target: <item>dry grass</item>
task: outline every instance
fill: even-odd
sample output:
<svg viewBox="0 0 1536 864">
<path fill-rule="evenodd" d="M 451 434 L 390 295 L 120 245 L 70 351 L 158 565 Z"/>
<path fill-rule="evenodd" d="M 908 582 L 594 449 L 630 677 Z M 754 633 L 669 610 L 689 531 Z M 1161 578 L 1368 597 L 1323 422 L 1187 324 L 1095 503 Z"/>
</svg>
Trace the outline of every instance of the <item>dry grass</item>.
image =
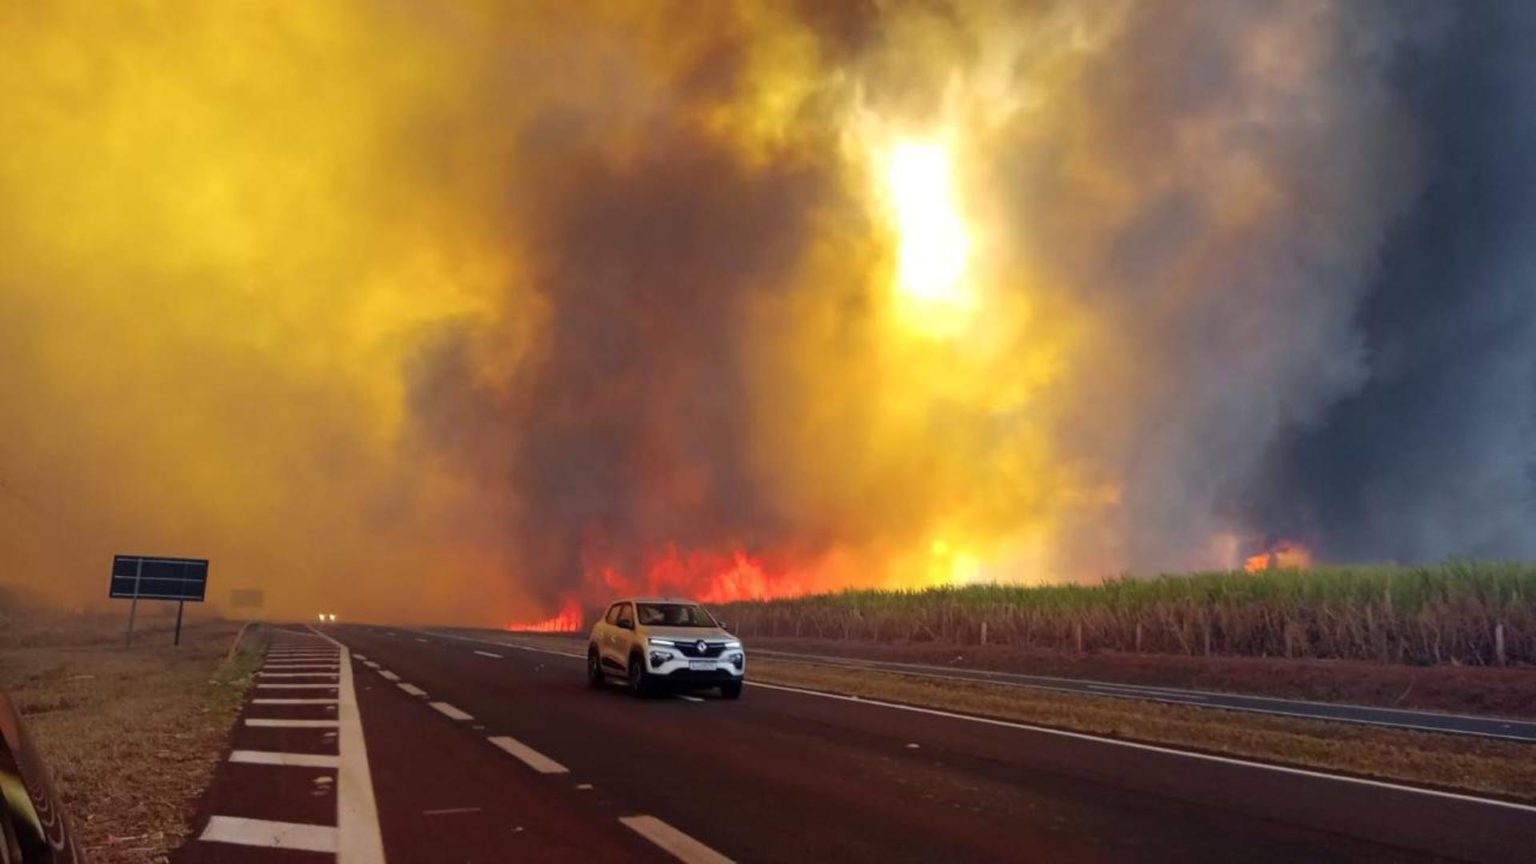
<svg viewBox="0 0 1536 864">
<path fill-rule="evenodd" d="M 1097 698 L 980 683 L 943 681 L 859 670 L 845 670 L 758 658 L 753 665 L 753 680 L 1008 720 L 1246 758 L 1525 801 L 1536 801 L 1536 762 L 1528 745 L 1455 736 L 1380 729 L 1355 725 L 1219 711 L 1130 700 Z"/>
<path fill-rule="evenodd" d="M 180 650 L 170 646 L 169 621 L 156 620 L 137 630 L 131 650 L 122 645 L 122 619 L 38 615 L 0 622 L 0 683 L 22 712 L 66 802 L 91 860 L 108 864 L 163 862 L 182 841 L 192 807 L 206 786 L 260 657 L 254 640 L 247 635 L 247 646 L 228 664 L 224 658 L 239 624 L 221 621 L 188 623 Z"/>
</svg>

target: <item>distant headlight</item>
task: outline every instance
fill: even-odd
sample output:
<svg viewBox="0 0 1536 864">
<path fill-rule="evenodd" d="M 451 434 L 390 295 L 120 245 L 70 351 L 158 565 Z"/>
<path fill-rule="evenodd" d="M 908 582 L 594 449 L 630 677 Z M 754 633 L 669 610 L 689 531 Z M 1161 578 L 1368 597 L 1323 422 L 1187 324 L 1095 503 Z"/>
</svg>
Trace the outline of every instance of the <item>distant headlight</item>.
<svg viewBox="0 0 1536 864">
<path fill-rule="evenodd" d="M 649 644 L 655 646 L 665 646 L 670 647 L 675 646 L 675 642 L 671 640 L 653 637 L 648 639 Z"/>
</svg>

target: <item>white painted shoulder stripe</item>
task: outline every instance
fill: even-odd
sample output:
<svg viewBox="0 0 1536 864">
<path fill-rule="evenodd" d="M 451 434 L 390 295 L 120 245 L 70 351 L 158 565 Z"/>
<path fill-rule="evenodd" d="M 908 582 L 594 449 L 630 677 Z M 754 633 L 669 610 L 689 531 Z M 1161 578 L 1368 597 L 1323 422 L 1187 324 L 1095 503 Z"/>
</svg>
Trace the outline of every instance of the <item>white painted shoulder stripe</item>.
<svg viewBox="0 0 1536 864">
<path fill-rule="evenodd" d="M 256 698 L 252 700 L 252 704 L 263 705 L 337 705 L 337 699 L 333 698 Z"/>
<path fill-rule="evenodd" d="M 238 763 L 295 767 L 324 768 L 339 768 L 339 757 L 334 755 L 242 750 L 231 751 L 228 761 Z"/>
<path fill-rule="evenodd" d="M 656 817 L 645 815 L 620 817 L 621 823 L 671 854 L 685 864 L 734 864 L 730 859 Z"/>
<path fill-rule="evenodd" d="M 338 831 L 335 827 L 223 816 L 213 816 L 200 836 L 199 840 L 251 846 L 329 853 L 336 853 L 338 846 Z"/>
<path fill-rule="evenodd" d="M 290 719 L 270 718 L 248 718 L 243 722 L 246 726 L 254 728 L 337 728 L 338 721 L 332 720 Z"/>
</svg>

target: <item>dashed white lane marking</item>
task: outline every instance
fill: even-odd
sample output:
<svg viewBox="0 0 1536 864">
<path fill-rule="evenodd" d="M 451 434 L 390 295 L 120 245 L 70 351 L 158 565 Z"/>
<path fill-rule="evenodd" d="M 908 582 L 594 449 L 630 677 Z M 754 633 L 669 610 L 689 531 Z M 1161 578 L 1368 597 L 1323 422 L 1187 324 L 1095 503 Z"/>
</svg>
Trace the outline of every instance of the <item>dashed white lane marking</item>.
<svg viewBox="0 0 1536 864">
<path fill-rule="evenodd" d="M 336 853 L 338 848 L 338 829 L 330 826 L 292 823 L 224 816 L 212 816 L 200 837 L 200 840 L 252 846 L 330 853 Z"/>
<path fill-rule="evenodd" d="M 427 695 L 425 691 L 413 684 L 401 682 L 397 686 L 403 691 L 412 696 L 424 697 Z"/>
<path fill-rule="evenodd" d="M 391 671 L 382 669 L 378 672 L 384 679 L 391 681 L 399 681 L 399 676 Z"/>
<path fill-rule="evenodd" d="M 339 723 L 340 731 L 337 741 L 340 762 L 337 787 L 337 864 L 384 864 L 385 860 L 377 809 L 360 712 L 356 699 L 354 678 L 349 649 L 343 644 L 315 630 L 316 634 L 334 646 L 341 654 Z"/>
<path fill-rule="evenodd" d="M 505 736 L 488 737 L 489 742 L 523 762 L 540 773 L 549 774 L 568 773 L 568 769 L 564 766 L 511 737 Z"/>
<path fill-rule="evenodd" d="M 420 643 L 426 643 L 430 640 L 428 640 L 424 638 L 417 637 L 415 641 L 419 642 Z"/>
<path fill-rule="evenodd" d="M 475 650 L 474 653 L 478 655 L 496 659 L 503 659 L 503 655 L 487 651 Z"/>
<path fill-rule="evenodd" d="M 364 665 L 372 669 L 377 670 L 380 668 L 380 664 L 374 661 L 364 661 Z"/>
<path fill-rule="evenodd" d="M 267 705 L 336 705 L 338 700 L 334 698 L 256 698 L 252 700 L 252 704 Z"/>
<path fill-rule="evenodd" d="M 263 683 L 256 685 L 258 689 L 329 689 L 334 690 L 338 689 L 338 684 L 308 683 L 301 684 L 279 683 Z"/>
<path fill-rule="evenodd" d="M 676 698 L 687 701 L 694 702 L 702 702 L 705 700 L 700 697 L 686 694 L 682 694 L 673 694 Z"/>
<path fill-rule="evenodd" d="M 655 817 L 646 814 L 619 818 L 621 823 L 671 854 L 685 864 L 733 864 L 730 859 Z"/>
<path fill-rule="evenodd" d="M 366 661 L 367 659 L 366 655 L 358 653 L 354 653 L 352 656 L 356 659 Z"/>
<path fill-rule="evenodd" d="M 338 674 L 334 672 L 326 673 L 321 672 L 301 673 L 264 672 L 257 673 L 260 677 L 269 678 L 336 678 Z"/>
<path fill-rule="evenodd" d="M 316 768 L 339 768 L 339 757 L 334 755 L 241 750 L 231 751 L 228 762 L 280 766 Z"/>
<path fill-rule="evenodd" d="M 338 727 L 338 721 L 334 720 L 291 719 L 275 718 L 247 718 L 244 722 L 246 726 L 258 728 L 334 728 Z"/>
<path fill-rule="evenodd" d="M 463 721 L 468 720 L 474 720 L 473 716 L 448 703 L 442 702 L 429 702 L 430 706 L 451 719 Z"/>
</svg>

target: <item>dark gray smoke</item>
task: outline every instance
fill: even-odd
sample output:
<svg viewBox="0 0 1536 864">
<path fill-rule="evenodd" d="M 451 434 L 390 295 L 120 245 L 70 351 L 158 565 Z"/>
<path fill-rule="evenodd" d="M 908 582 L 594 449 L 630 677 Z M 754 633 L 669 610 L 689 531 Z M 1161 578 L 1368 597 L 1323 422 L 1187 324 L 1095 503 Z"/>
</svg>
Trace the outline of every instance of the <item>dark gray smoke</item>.
<svg viewBox="0 0 1536 864">
<path fill-rule="evenodd" d="M 1453 12 L 1437 39 L 1411 44 L 1395 58 L 1389 81 L 1422 130 L 1423 190 L 1381 251 L 1381 270 L 1357 316 L 1367 349 L 1368 378 L 1356 393 L 1332 406 L 1314 425 L 1294 432 L 1278 447 L 1250 503 L 1254 523 L 1280 534 L 1314 538 L 1326 559 L 1416 562 L 1456 557 L 1527 558 L 1536 554 L 1536 48 L 1536 5 L 1512 1 L 1400 10 L 1402 14 Z"/>
</svg>

